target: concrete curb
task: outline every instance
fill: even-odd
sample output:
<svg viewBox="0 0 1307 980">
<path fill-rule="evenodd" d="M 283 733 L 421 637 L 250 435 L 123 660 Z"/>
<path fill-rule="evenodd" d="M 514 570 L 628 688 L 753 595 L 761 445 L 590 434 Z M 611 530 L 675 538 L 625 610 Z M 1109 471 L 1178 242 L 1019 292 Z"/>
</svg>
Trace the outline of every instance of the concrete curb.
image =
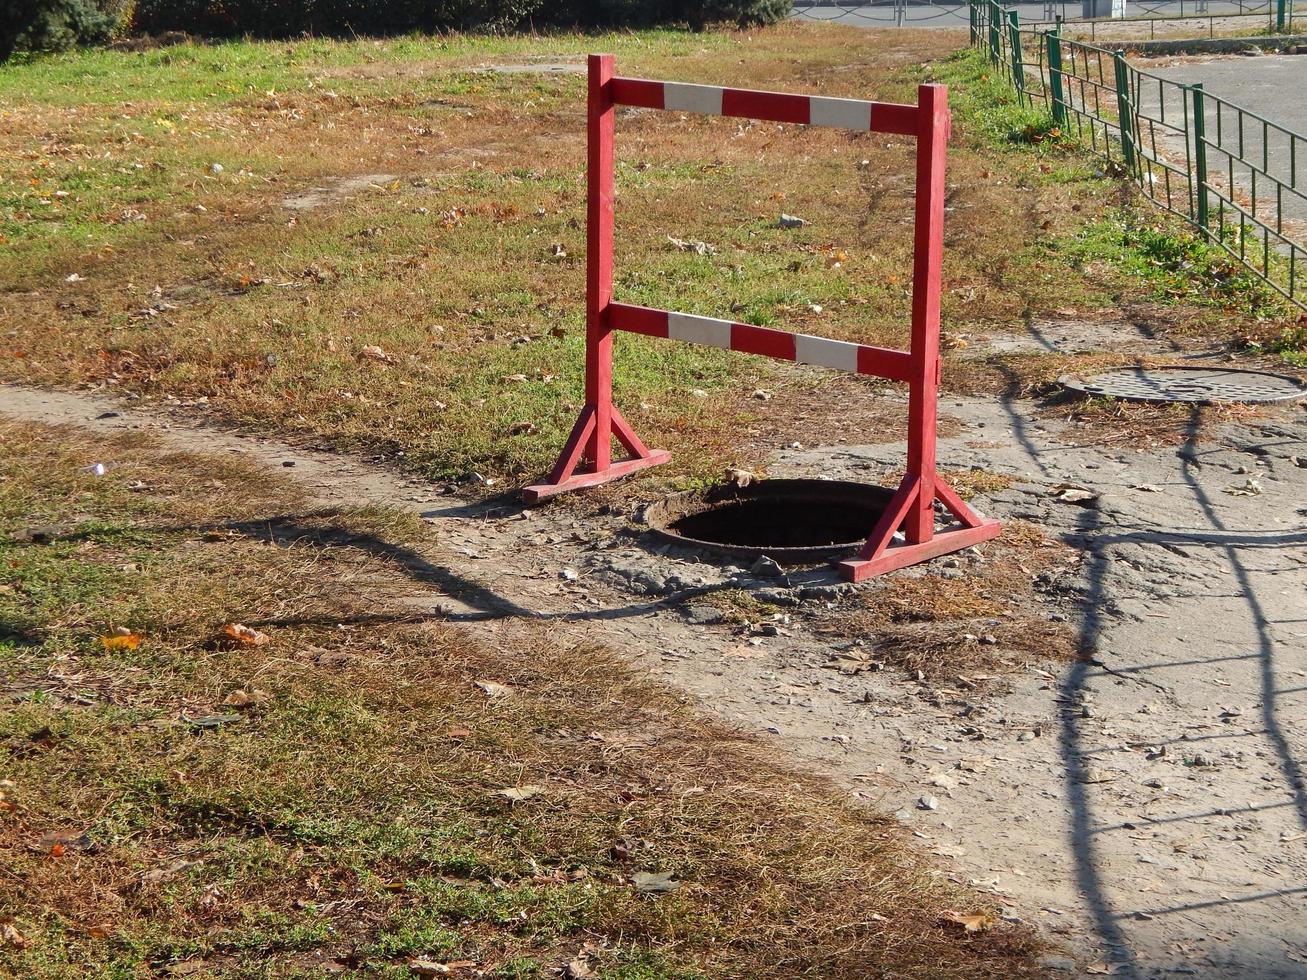
<svg viewBox="0 0 1307 980">
<path fill-rule="evenodd" d="M 1123 50 L 1143 54 L 1160 54 L 1237 53 L 1252 49 L 1282 52 L 1289 48 L 1303 46 L 1303 53 L 1307 53 L 1307 35 L 1284 35 L 1280 36 L 1253 36 L 1233 38 L 1209 38 L 1139 41 L 1122 41 L 1096 40 L 1093 44 L 1103 47 L 1116 47 Z"/>
</svg>

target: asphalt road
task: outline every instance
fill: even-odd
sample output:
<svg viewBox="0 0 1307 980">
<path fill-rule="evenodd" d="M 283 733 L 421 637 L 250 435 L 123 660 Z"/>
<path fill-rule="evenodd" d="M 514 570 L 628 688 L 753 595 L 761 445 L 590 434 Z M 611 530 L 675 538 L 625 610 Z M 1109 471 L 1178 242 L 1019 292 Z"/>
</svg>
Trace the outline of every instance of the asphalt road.
<svg viewBox="0 0 1307 980">
<path fill-rule="evenodd" d="M 1238 117 L 1228 106 L 1219 106 L 1214 98 L 1207 98 L 1205 115 L 1207 139 L 1236 153 L 1285 183 L 1296 183 L 1297 193 L 1286 188 L 1280 192 L 1285 221 L 1307 222 L 1307 106 L 1307 56 L 1271 55 L 1260 57 L 1239 57 L 1187 62 L 1161 67 L 1141 65 L 1147 72 L 1186 86 L 1201 82 L 1207 94 L 1264 117 L 1297 135 L 1292 136 L 1271 128 L 1264 129 L 1260 122 L 1245 115 L 1241 134 Z M 1274 185 L 1259 175 L 1258 180 L 1259 212 L 1264 218 L 1273 213 Z M 1246 195 L 1251 187 L 1251 170 L 1236 164 L 1234 176 Z M 1142 86 L 1144 110 L 1156 111 L 1155 86 Z M 1209 172 L 1226 170 L 1226 158 L 1209 150 Z M 1174 109 L 1173 89 L 1168 86 L 1168 116 Z M 1302 234 L 1293 236 L 1302 242 Z"/>
<path fill-rule="evenodd" d="M 968 26 L 968 8 L 965 2 L 934 3 L 924 2 L 909 3 L 901 8 L 901 21 L 893 2 L 859 5 L 832 4 L 795 7 L 794 18 L 843 23 L 868 28 L 879 28 L 899 26 L 929 28 L 939 27 L 964 28 Z M 1079 19 L 1082 15 L 1081 3 L 1055 0 L 1050 2 L 1004 4 L 1006 8 L 1018 10 L 1022 23 L 1053 20 L 1057 16 L 1067 19 Z M 1194 0 L 1139 3 L 1127 1 L 1127 17 L 1173 16 L 1196 12 L 1199 6 Z M 1204 13 L 1221 14 L 1238 12 L 1241 6 L 1239 0 L 1210 0 Z"/>
</svg>

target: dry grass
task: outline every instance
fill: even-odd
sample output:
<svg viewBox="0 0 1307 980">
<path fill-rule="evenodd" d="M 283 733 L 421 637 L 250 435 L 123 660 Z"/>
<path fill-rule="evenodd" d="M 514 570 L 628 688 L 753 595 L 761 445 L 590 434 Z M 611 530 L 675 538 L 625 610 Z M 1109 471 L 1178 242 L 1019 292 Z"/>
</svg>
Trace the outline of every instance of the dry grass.
<svg viewBox="0 0 1307 980">
<path fill-rule="evenodd" d="M 5 322 L 0 378 L 56 385 L 103 385 L 154 400 L 202 401 L 224 418 L 386 456 L 433 477 L 456 478 L 474 470 L 521 482 L 545 469 L 573 421 L 580 397 L 583 270 L 582 78 L 478 72 L 484 63 L 577 58 L 587 49 L 610 48 L 628 73 L 904 101 L 945 62 L 957 36 L 933 31 L 870 32 L 797 22 L 762 32 L 499 39 L 471 38 L 182 46 L 145 54 L 91 52 L 0 70 L 4 134 L 15 150 L 0 167 L 0 318 Z M 636 110 L 620 119 L 617 287 L 620 298 L 891 346 L 906 343 L 911 252 L 911 142 L 901 139 Z M 1066 151 L 993 146 L 959 100 L 958 138 L 951 154 L 944 315 L 947 329 L 1019 324 L 1030 312 L 1069 304 L 1092 310 L 1126 304 L 1140 292 L 1106 262 L 1087 262 L 1045 247 L 1054 236 L 1074 237 L 1118 192 Z M 724 463 L 755 465 L 776 442 L 899 437 L 901 411 L 863 381 L 828 380 L 796 366 L 631 337 L 618 344 L 619 403 L 644 437 L 677 453 L 653 480 L 714 477 Z M 710 242 L 716 255 L 686 255 L 668 244 L 667 234 Z M 318 185 L 329 188 L 321 207 L 298 211 L 283 203 Z M 796 232 L 773 227 L 782 209 L 811 221 Z M 349 195 L 331 193 L 332 181 L 370 176 Z M 374 344 L 392 356 L 389 364 L 361 354 Z M 750 397 L 759 387 L 777 395 L 767 403 Z"/>
<path fill-rule="evenodd" d="M 0 643 L 7 711 L 0 715 L 0 743 L 8 757 L 0 824 L 0 894 L 7 930 L 0 944 L 0 973 L 37 978 L 191 974 L 233 977 L 408 976 L 411 957 L 471 964 L 453 975 L 543 978 L 579 956 L 604 976 L 638 980 L 702 977 L 1004 977 L 1032 974 L 1030 936 L 1005 926 L 970 936 L 941 921 L 944 912 L 984 909 L 985 902 L 953 888 L 910 849 L 893 823 L 847 804 L 823 782 L 778 765 L 751 742 L 708 722 L 614 656 L 547 625 L 508 621 L 478 637 L 440 621 L 422 620 L 375 597 L 413 588 L 385 552 L 440 559 L 417 525 L 383 510 L 313 515 L 287 485 L 225 459 L 167 454 L 140 437 L 104 441 L 29 425 L 0 428 L 0 611 L 8 625 Z M 238 650 L 211 641 L 221 625 L 235 620 L 267 634 L 267 644 Z M 681 887 L 660 897 L 637 893 L 633 874 L 672 871 Z M 98 638 L 126 626 L 144 637 L 137 648 L 106 649 Z M 64 521 L 47 544 L 21 543 L 23 530 L 52 519 Z M 530 798 L 511 804 L 499 790 L 535 786 Z M 82 469 L 97 458 L 116 462 L 103 478 Z M 476 682 L 504 684 L 512 694 L 490 697 Z"/>
<path fill-rule="evenodd" d="M 859 608 L 838 612 L 830 626 L 844 635 L 865 640 L 871 659 L 923 675 L 928 680 L 954 679 L 960 674 L 1002 674 L 1023 663 L 1056 661 L 1076 656 L 1075 634 L 1063 623 L 1053 622 L 1037 609 L 1037 583 L 1073 573 L 1081 555 L 1069 547 L 1047 540 L 1035 526 L 1022 521 L 1009 521 L 1000 537 L 979 547 L 977 557 L 960 556 L 955 577 L 941 577 L 942 566 L 920 577 L 896 576 L 858 595 Z"/>
</svg>

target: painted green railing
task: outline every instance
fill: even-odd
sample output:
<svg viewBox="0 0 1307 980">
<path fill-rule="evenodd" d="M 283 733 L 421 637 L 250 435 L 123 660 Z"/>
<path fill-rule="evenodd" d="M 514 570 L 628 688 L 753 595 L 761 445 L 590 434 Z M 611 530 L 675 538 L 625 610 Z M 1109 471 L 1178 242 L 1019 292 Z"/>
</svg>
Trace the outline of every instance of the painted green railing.
<svg viewBox="0 0 1307 980">
<path fill-rule="evenodd" d="M 1018 12 L 994 0 L 970 0 L 971 43 L 985 51 L 994 65 L 1012 84 L 1022 105 L 1044 104 L 1061 133 L 1079 139 L 1134 181 L 1155 204 L 1178 215 L 1292 302 L 1307 308 L 1307 141 L 1307 137 L 1204 90 L 1201 84 L 1185 85 L 1134 67 L 1122 52 L 1062 37 L 1056 24 L 1050 30 L 1021 25 Z"/>
</svg>

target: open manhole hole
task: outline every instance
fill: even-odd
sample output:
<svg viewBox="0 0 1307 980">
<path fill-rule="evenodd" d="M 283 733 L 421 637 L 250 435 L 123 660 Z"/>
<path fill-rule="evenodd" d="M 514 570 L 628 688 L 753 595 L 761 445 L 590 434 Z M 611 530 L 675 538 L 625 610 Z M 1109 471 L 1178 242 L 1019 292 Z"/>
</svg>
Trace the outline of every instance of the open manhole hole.
<svg viewBox="0 0 1307 980">
<path fill-rule="evenodd" d="M 702 491 L 679 492 L 649 505 L 644 512 L 645 521 L 658 536 L 677 545 L 700 552 L 751 560 L 765 555 L 784 565 L 812 563 L 842 555 L 862 546 L 894 495 L 893 489 L 851 482 L 805 479 L 778 479 L 754 482 L 744 486 L 729 484 Z"/>
<path fill-rule="evenodd" d="M 1259 371 L 1208 367 L 1131 367 L 1118 369 L 1084 379 L 1069 376 L 1058 379 L 1064 387 L 1090 395 L 1111 397 L 1134 401 L 1157 402 L 1185 402 L 1203 404 L 1230 402 L 1256 403 L 1292 400 L 1307 395 L 1307 386 L 1292 377 Z"/>
</svg>

